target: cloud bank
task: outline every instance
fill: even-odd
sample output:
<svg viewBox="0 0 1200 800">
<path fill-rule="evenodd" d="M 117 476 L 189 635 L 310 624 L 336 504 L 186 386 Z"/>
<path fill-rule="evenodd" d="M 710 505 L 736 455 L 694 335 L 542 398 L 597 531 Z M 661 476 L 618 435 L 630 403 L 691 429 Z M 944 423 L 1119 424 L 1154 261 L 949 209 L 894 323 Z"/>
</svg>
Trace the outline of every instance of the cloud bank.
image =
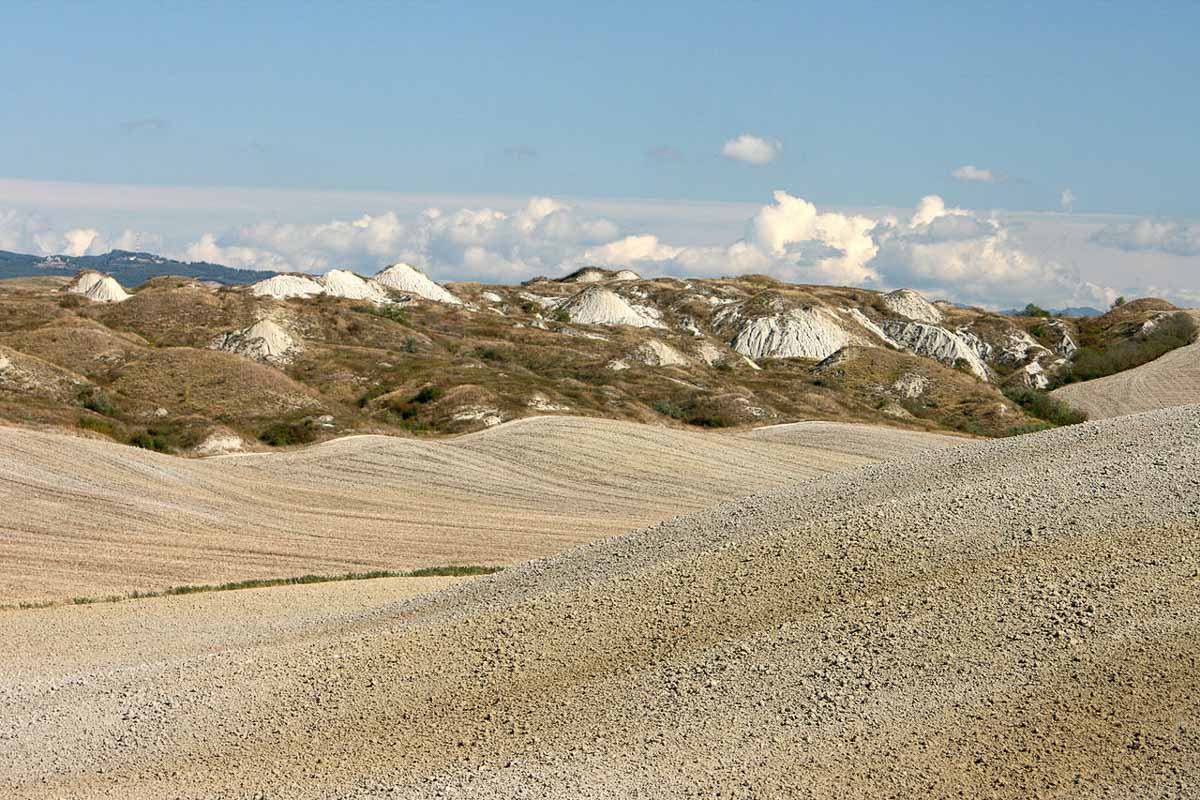
<svg viewBox="0 0 1200 800">
<path fill-rule="evenodd" d="M 629 236 L 583 252 L 576 262 L 631 267 L 646 274 L 707 276 L 762 272 L 793 283 L 828 283 L 884 289 L 912 286 L 936 297 L 996 306 L 1031 297 L 1053 298 L 1064 304 L 1107 304 L 1115 295 L 1114 290 L 1082 280 L 1076 270 L 1025 252 L 1014 242 L 1010 229 L 1000 222 L 963 209 L 949 208 L 939 196 L 923 197 L 906 218 L 891 216 L 879 220 L 860 215 L 818 211 L 812 203 L 778 190 L 773 199 L 748 221 L 745 237 L 725 247 L 680 247 L 661 242 L 652 235 Z"/>
<path fill-rule="evenodd" d="M 1102 228 L 1092 236 L 1092 241 L 1099 245 L 1129 252 L 1158 252 L 1181 256 L 1200 256 L 1200 224 L 1142 219 L 1133 222 L 1111 224 Z"/>
<path fill-rule="evenodd" d="M 743 222 L 715 226 L 707 220 L 727 217 L 731 208 L 691 207 L 674 212 L 691 215 L 689 225 L 673 223 L 664 205 L 631 216 L 620 202 L 591 203 L 588 211 L 561 199 L 538 196 L 523 202 L 431 205 L 336 215 L 323 221 L 266 219 L 230 227 L 196 228 L 170 239 L 96 222 L 60 227 L 33 213 L 0 210 L 0 249 L 43 254 L 97 254 L 114 248 L 152 251 L 182 259 L 266 270 L 319 272 L 338 266 L 369 274 L 399 259 L 420 266 L 437 279 L 510 283 L 538 275 L 559 275 L 585 264 L 631 268 L 644 275 L 711 276 L 762 273 L 795 283 L 827 283 L 883 289 L 911 286 L 932 296 L 994 307 L 1008 307 L 1031 300 L 1050 305 L 1105 305 L 1117 294 L 1145 293 L 1147 284 L 1175 280 L 1172 274 L 1146 275 L 1141 288 L 1124 283 L 1129 270 L 1110 272 L 1108 281 L 1084 279 L 1073 265 L 1076 254 L 1088 266 L 1096 255 L 1162 251 L 1156 258 L 1187 264 L 1186 255 L 1200 254 L 1200 226 L 1152 221 L 1120 222 L 1071 216 L 1072 246 L 1054 250 L 1067 219 L 1056 215 L 985 214 L 949 205 L 938 195 L 923 197 L 908 209 L 859 213 L 825 209 L 804 198 L 777 190 L 766 204 L 737 211 Z M 1185 268 L 1181 288 L 1161 292 L 1183 303 L 1195 289 L 1190 266 Z"/>
</svg>

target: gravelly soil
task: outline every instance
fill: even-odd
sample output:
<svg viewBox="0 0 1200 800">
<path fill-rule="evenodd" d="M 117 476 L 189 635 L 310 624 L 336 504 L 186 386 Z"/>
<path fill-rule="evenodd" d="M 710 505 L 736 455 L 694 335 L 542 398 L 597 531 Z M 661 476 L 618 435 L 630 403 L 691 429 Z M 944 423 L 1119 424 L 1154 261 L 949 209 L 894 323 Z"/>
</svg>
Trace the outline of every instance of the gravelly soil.
<svg viewBox="0 0 1200 800">
<path fill-rule="evenodd" d="M 173 585 L 450 564 L 512 564 L 704 507 L 718 501 L 879 460 L 961 443 L 961 438 L 863 425 L 806 423 L 749 434 L 706 433 L 574 417 L 549 417 L 525 420 L 456 439 L 430 441 L 381 436 L 347 438 L 299 451 L 199 461 L 176 458 L 100 441 L 0 426 L 0 583 L 0 604 L 160 589 Z"/>
<path fill-rule="evenodd" d="M 15 798 L 649 797 L 1048 797 L 1185 798 L 1200 795 L 1200 406 L 1190 406 L 1006 440 L 980 443 L 867 467 L 724 504 L 417 599 L 331 616 L 307 635 L 184 658 L 148 645 L 140 663 L 44 673 L 0 645 L 0 786 Z M 61 642 L 64 654 L 88 649 L 87 639 L 71 635 Z M 189 636 L 188 630 L 164 629 L 163 639 Z M 113 606 L 136 615 L 139 603 Z"/>
</svg>

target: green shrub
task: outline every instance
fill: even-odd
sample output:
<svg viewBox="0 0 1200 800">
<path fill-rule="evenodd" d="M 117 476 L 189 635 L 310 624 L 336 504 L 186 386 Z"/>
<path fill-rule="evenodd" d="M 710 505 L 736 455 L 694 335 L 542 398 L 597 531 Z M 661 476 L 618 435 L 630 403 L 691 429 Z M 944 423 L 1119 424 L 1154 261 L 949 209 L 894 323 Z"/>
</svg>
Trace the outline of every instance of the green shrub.
<svg viewBox="0 0 1200 800">
<path fill-rule="evenodd" d="M 653 408 L 656 412 L 673 419 L 682 420 L 686 415 L 684 411 L 676 405 L 667 401 L 658 401 L 653 404 Z"/>
<path fill-rule="evenodd" d="M 101 389 L 96 389 L 92 390 L 84 390 L 80 395 L 80 401 L 83 407 L 86 409 L 105 416 L 111 416 L 115 412 L 115 408 L 109 395 Z"/>
<path fill-rule="evenodd" d="M 311 443 L 315 438 L 314 428 L 310 420 L 295 422 L 286 422 L 282 421 L 273 423 L 259 433 L 258 437 L 260 441 L 274 447 Z"/>
<path fill-rule="evenodd" d="M 485 361 L 501 363 L 506 362 L 510 359 L 511 355 L 510 353 L 498 347 L 492 346 L 477 347 L 473 352 L 474 356 Z"/>
<path fill-rule="evenodd" d="M 1046 318 L 1051 316 L 1049 312 L 1033 303 L 1028 303 L 1021 312 L 1021 315 L 1029 317 L 1033 317 Z"/>
<path fill-rule="evenodd" d="M 357 405 L 360 409 L 364 408 L 373 400 L 391 391 L 391 390 L 383 386 L 375 386 L 363 393 L 357 400 Z"/>
<path fill-rule="evenodd" d="M 170 453 L 188 449 L 198 444 L 203 438 L 204 430 L 175 421 L 167 421 L 151 425 L 133 434 L 127 441 L 131 445 L 159 452 Z"/>
<path fill-rule="evenodd" d="M 93 431 L 114 439 L 115 433 L 113 425 L 109 420 L 86 415 L 81 415 L 77 420 L 77 426 L 81 428 Z"/>
<path fill-rule="evenodd" d="M 699 413 L 687 417 L 686 422 L 691 425 L 708 428 L 720 428 L 733 426 L 736 423 L 723 414 L 708 412 L 710 413 Z"/>
<path fill-rule="evenodd" d="M 1031 388 L 1008 387 L 1004 391 L 1005 395 L 1032 416 L 1058 426 L 1077 424 L 1087 421 L 1087 414 L 1074 408 L 1043 391 Z"/>
<path fill-rule="evenodd" d="M 1034 433 L 1053 428 L 1052 424 L 1043 421 L 1033 422 L 1011 427 L 1001 435 L 1005 437 L 1017 436 L 1030 433 Z"/>
<path fill-rule="evenodd" d="M 408 321 L 406 316 L 401 309 L 395 306 L 379 306 L 363 304 L 351 306 L 351 311 L 361 313 L 369 314 L 387 319 L 403 325 L 408 325 Z"/>
<path fill-rule="evenodd" d="M 158 452 L 166 453 L 171 452 L 171 446 L 165 438 L 156 435 L 145 429 L 134 434 L 128 439 L 127 443 L 133 446 Z"/>
<path fill-rule="evenodd" d="M 569 323 L 571 320 L 569 312 L 565 309 L 560 308 L 555 311 L 553 315 L 554 320 L 561 323 Z"/>
<path fill-rule="evenodd" d="M 444 395 L 444 391 L 441 387 L 433 385 L 429 385 L 422 388 L 413 398 L 412 402 L 419 404 L 424 404 L 438 400 Z"/>
</svg>

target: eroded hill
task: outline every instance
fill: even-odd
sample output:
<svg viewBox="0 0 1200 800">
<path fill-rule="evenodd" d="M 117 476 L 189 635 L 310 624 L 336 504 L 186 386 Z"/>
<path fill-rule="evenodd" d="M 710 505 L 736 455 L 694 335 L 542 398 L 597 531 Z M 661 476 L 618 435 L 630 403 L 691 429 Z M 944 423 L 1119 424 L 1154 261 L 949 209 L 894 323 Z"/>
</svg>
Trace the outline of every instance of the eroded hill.
<svg viewBox="0 0 1200 800">
<path fill-rule="evenodd" d="M 321 276 L 275 275 L 248 286 L 226 287 L 179 277 L 156 277 L 129 292 L 110 277 L 86 271 L 72 281 L 50 277 L 5 282 L 0 299 L 0 420 L 68 428 L 156 449 L 202 453 L 310 442 L 350 432 L 462 433 L 530 415 L 569 414 L 705 427 L 755 426 L 802 419 L 868 421 L 923 430 L 952 430 L 992 436 L 1043 428 L 1002 390 L 1048 387 L 1067 368 L 1081 338 L 1128 338 L 1166 312 L 1147 300 L 1123 308 L 1119 321 L 1011 317 L 929 301 L 916 292 L 787 285 L 762 276 L 702 280 L 642 279 L 632 272 L 586 269 L 561 279 L 537 279 L 520 286 L 438 285 L 413 268 L 399 263 L 368 279 L 340 269 Z"/>
</svg>

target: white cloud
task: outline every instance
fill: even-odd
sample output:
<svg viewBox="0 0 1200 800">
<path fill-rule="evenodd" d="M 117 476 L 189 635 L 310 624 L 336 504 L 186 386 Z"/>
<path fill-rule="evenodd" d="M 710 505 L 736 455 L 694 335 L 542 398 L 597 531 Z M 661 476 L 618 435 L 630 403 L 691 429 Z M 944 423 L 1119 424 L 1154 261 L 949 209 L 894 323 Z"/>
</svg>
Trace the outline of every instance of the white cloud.
<svg viewBox="0 0 1200 800">
<path fill-rule="evenodd" d="M 951 172 L 951 176 L 961 181 L 992 183 L 998 182 L 1001 178 L 990 169 L 981 168 L 971 164 L 967 164 L 956 168 Z"/>
<path fill-rule="evenodd" d="M 315 224 L 263 222 L 241 227 L 220 237 L 208 232 L 184 248 L 186 257 L 263 269 L 319 272 L 338 265 L 369 273 L 400 259 L 420 266 L 438 276 L 497 281 L 515 281 L 536 273 L 557 274 L 562 264 L 586 247 L 614 241 L 620 236 L 619 228 L 611 221 L 578 213 L 572 207 L 552 198 L 535 197 L 513 213 L 490 208 L 445 211 L 433 206 L 405 219 L 393 211 Z"/>
<path fill-rule="evenodd" d="M 276 271 L 290 271 L 291 265 L 281 256 L 270 251 L 244 246 L 219 244 L 215 235 L 206 232 L 198 240 L 187 245 L 179 256 L 182 260 L 192 262 L 207 262 L 232 267 Z"/>
<path fill-rule="evenodd" d="M 76 228 L 67 231 L 62 237 L 66 244 L 61 254 L 72 256 L 82 256 L 88 254 L 93 246 L 100 237 L 99 230 Z"/>
<path fill-rule="evenodd" d="M 1027 252 L 1015 243 L 1010 229 L 998 219 L 986 218 L 962 209 L 946 208 L 941 198 L 932 196 L 923 199 L 907 223 L 885 220 L 871 233 L 880 250 L 870 264 L 885 287 L 909 286 L 933 295 L 979 304 L 995 306 L 1031 297 L 1054 300 L 1057 304 L 1108 303 L 1115 295 L 1114 290 L 1084 281 L 1074 269 Z"/>
<path fill-rule="evenodd" d="M 153 249 L 163 243 L 159 236 L 135 232 L 127 229 L 111 238 L 94 227 L 74 227 L 63 230 L 55 226 L 39 215 L 10 209 L 0 209 L 0 249 L 37 255 L 60 255 L 77 256 L 102 254 L 114 249 L 133 250 Z"/>
<path fill-rule="evenodd" d="M 1102 246 L 1132 252 L 1154 251 L 1179 256 L 1200 256 L 1200 223 L 1190 223 L 1142 219 L 1133 222 L 1109 224 L 1094 233 L 1091 241 Z"/>
<path fill-rule="evenodd" d="M 654 234 L 628 236 L 600 246 L 587 249 L 578 260 L 582 263 L 601 266 L 621 266 L 637 262 L 659 262 L 668 261 L 675 258 L 682 252 L 682 248 L 663 245 Z"/>
<path fill-rule="evenodd" d="M 23 252 L 27 252 L 35 247 L 34 240 L 38 233 L 44 231 L 45 224 L 34 215 L 17 211 L 13 209 L 0 209 L 0 250 Z"/>
<path fill-rule="evenodd" d="M 911 210 L 822 210 L 806 199 L 779 192 L 766 205 L 597 199 L 426 197 L 403 195 L 43 184 L 0 180 L 0 202 L 16 211 L 0 210 L 0 249 L 40 254 L 119 249 L 146 250 L 171 257 L 277 270 L 320 271 L 340 265 L 366 274 L 399 259 L 418 264 L 438 279 L 513 282 L 538 274 L 557 275 L 586 263 L 629 267 L 645 275 L 712 276 L 759 272 L 797 283 L 830 283 L 880 288 L 910 285 L 936 296 L 1002 308 L 1032 300 L 1048 306 L 1106 304 L 1110 285 L 1129 297 L 1159 292 L 1178 303 L 1198 288 L 1194 254 L 1194 225 L 1134 220 L 1076 214 L 1001 212 L 986 214 L 948 206 L 939 196 L 923 197 Z M 133 218 L 156 234 L 124 229 Z"/>
<path fill-rule="evenodd" d="M 868 235 L 876 221 L 864 216 L 819 212 L 812 203 L 776 190 L 773 203 L 763 207 L 748 221 L 744 237 L 727 246 L 675 246 L 662 243 L 653 235 L 632 236 L 584 251 L 574 262 L 614 266 L 629 265 L 646 274 L 671 274 L 683 276 L 710 276 L 765 272 L 786 280 L 861 284 L 871 282 L 875 277 L 864 264 L 874 255 L 875 245 Z"/>
<path fill-rule="evenodd" d="M 1070 212 L 1072 211 L 1076 200 L 1076 196 L 1071 188 L 1064 188 L 1060 194 L 1060 206 L 1063 211 Z"/>
<path fill-rule="evenodd" d="M 747 223 L 745 236 L 727 247 L 693 247 L 668 245 L 651 235 L 633 236 L 585 251 L 575 262 L 630 266 L 641 273 L 703 276 L 763 272 L 787 281 L 865 286 L 884 289 L 910 286 L 936 296 L 996 307 L 1032 297 L 1064 304 L 1107 303 L 1115 296 L 1111 289 L 1084 282 L 1073 269 L 1029 254 L 1015 242 L 1006 224 L 963 209 L 948 208 L 939 196 L 925 196 L 904 220 L 889 216 L 881 220 L 861 215 L 819 211 L 813 203 L 777 190 L 771 204 L 762 207 Z"/>
<path fill-rule="evenodd" d="M 782 149 L 782 143 L 755 136 L 747 133 L 725 142 L 721 150 L 722 155 L 746 163 L 761 165 L 769 163 L 777 157 Z"/>
</svg>

